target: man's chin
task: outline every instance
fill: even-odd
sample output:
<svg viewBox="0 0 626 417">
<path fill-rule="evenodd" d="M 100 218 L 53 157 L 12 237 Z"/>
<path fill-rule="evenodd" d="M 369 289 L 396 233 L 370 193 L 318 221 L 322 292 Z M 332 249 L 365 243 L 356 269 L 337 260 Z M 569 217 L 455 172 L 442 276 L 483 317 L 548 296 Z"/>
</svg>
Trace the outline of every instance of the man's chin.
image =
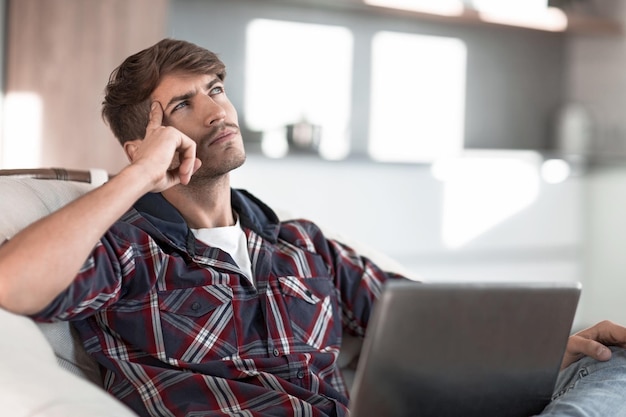
<svg viewBox="0 0 626 417">
<path fill-rule="evenodd" d="M 197 184 L 209 181 L 214 181 L 228 174 L 232 171 L 240 167 L 245 163 L 246 155 L 243 154 L 237 157 L 230 158 L 226 161 L 221 161 L 221 163 L 217 165 L 215 163 L 207 162 L 203 162 L 201 166 L 195 174 L 191 178 L 190 184 Z"/>
</svg>

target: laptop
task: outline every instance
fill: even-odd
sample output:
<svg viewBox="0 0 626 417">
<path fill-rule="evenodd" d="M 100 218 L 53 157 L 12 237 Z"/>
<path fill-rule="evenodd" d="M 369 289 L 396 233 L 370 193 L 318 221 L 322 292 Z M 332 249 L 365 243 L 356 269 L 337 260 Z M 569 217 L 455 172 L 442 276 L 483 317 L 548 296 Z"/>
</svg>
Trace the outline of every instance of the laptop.
<svg viewBox="0 0 626 417">
<path fill-rule="evenodd" d="M 409 281 L 390 281 L 384 288 L 382 296 L 375 305 L 356 372 L 350 406 L 352 417 L 430 417 L 465 416 L 527 417 L 540 413 L 550 401 L 575 314 L 581 290 L 579 283 L 452 283 L 428 284 Z"/>
</svg>

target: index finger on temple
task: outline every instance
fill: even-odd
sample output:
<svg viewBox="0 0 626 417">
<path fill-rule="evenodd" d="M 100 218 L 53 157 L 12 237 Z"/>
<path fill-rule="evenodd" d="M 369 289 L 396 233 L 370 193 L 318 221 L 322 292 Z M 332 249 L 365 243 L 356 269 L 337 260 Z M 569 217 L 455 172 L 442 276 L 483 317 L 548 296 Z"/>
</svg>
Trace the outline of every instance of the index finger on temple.
<svg viewBox="0 0 626 417">
<path fill-rule="evenodd" d="M 148 128 L 153 128 L 160 127 L 162 124 L 163 116 L 163 112 L 161 104 L 157 101 L 153 101 L 151 104 L 149 115 Z"/>
</svg>

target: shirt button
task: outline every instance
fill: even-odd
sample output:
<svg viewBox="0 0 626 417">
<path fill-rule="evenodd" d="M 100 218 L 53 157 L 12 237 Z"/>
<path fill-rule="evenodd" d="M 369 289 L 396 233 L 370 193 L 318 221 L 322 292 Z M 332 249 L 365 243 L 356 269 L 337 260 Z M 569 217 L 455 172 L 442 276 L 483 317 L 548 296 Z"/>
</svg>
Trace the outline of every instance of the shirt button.
<svg viewBox="0 0 626 417">
<path fill-rule="evenodd" d="M 301 370 L 297 372 L 297 378 L 299 379 L 303 379 L 305 375 L 304 371 Z"/>
<path fill-rule="evenodd" d="M 281 354 L 280 353 L 278 349 L 276 347 L 273 351 L 273 355 L 277 357 Z"/>
<path fill-rule="evenodd" d="M 199 310 L 201 306 L 199 302 L 194 302 L 193 304 L 192 302 L 191 309 L 195 311 Z"/>
</svg>

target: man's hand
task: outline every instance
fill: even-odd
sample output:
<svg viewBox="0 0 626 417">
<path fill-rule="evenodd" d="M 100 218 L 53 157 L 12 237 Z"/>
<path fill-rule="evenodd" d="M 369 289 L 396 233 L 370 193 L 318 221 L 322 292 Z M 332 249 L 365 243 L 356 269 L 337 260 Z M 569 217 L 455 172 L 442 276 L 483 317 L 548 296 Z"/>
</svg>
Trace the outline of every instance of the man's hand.
<svg viewBox="0 0 626 417">
<path fill-rule="evenodd" d="M 152 102 L 149 119 L 144 139 L 127 142 L 125 148 L 133 166 L 138 167 L 143 167 L 148 177 L 152 179 L 153 192 L 159 192 L 178 184 L 188 184 L 192 175 L 199 169 L 201 162 L 196 156 L 196 143 L 176 128 L 162 125 L 163 111 L 159 102 Z"/>
<path fill-rule="evenodd" d="M 611 352 L 608 346 L 617 346 L 626 347 L 626 328 L 609 321 L 603 321 L 587 329 L 581 331 L 573 335 L 569 338 L 564 357 L 562 363 L 561 370 L 585 356 L 589 356 L 600 361 L 608 361 L 611 357 Z"/>
</svg>

